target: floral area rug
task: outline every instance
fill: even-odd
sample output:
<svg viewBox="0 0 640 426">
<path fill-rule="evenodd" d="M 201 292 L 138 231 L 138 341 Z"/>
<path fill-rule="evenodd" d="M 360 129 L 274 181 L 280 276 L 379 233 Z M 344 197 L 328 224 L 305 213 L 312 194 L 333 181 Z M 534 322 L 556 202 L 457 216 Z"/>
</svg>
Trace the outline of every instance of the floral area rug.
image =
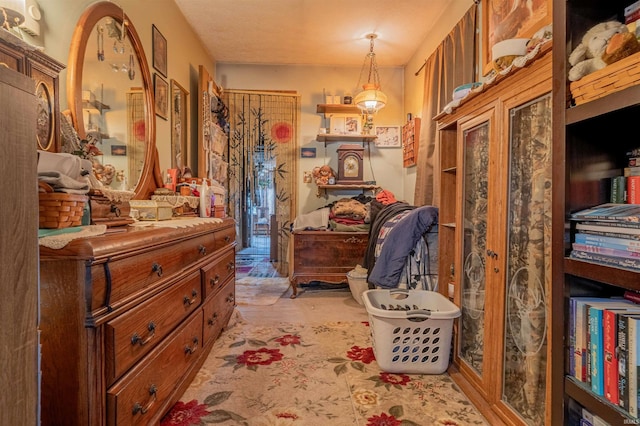
<svg viewBox="0 0 640 426">
<path fill-rule="evenodd" d="M 235 324 L 224 332 L 216 342 L 211 353 L 189 388 L 162 421 L 162 426 L 216 425 L 277 426 L 357 425 L 368 426 L 465 425 L 487 425 L 483 418 L 447 375 L 420 375 L 392 374 L 381 371 L 375 361 L 368 323 L 352 322 L 333 322 L 313 324 L 294 324 L 284 323 L 273 326 L 246 323 L 240 318 Z"/>
</svg>

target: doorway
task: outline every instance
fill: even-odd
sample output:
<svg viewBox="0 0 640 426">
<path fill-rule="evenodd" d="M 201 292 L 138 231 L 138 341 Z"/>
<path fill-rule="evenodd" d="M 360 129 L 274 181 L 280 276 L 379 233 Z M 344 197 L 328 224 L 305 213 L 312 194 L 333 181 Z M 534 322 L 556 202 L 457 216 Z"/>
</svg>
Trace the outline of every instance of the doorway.
<svg viewBox="0 0 640 426">
<path fill-rule="evenodd" d="M 251 260 L 254 256 L 269 260 L 281 276 L 286 276 L 288 271 L 287 253 L 291 225 L 296 209 L 296 182 L 298 134 L 300 110 L 299 96 L 294 93 L 265 92 L 227 90 L 224 94 L 229 110 L 229 214 L 236 219 L 238 265 L 242 265 L 243 259 Z"/>
</svg>

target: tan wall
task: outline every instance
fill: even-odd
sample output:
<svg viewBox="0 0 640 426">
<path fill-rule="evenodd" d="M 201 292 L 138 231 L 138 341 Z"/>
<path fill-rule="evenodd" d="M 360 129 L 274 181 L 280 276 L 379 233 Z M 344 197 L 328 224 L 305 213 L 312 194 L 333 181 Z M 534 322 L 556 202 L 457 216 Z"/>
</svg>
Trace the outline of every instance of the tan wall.
<svg viewBox="0 0 640 426">
<path fill-rule="evenodd" d="M 197 100 L 193 95 L 197 92 L 198 70 L 199 65 L 204 65 L 211 74 L 215 74 L 215 63 L 191 29 L 173 0 L 119 0 L 116 4 L 120 5 L 134 25 L 144 47 L 145 53 L 153 79 L 152 52 L 152 25 L 156 26 L 167 40 L 168 63 L 167 83 L 173 78 L 190 93 L 190 115 L 193 119 L 191 128 L 195 130 L 195 115 L 192 111 L 197 111 Z M 41 22 L 42 29 L 41 36 L 34 38 L 26 36 L 27 41 L 44 46 L 46 53 L 64 64 L 68 63 L 70 41 L 77 21 L 87 6 L 96 2 L 88 0 L 39 0 L 43 18 Z M 157 117 L 156 122 L 156 144 L 158 148 L 161 170 L 166 170 L 170 165 L 170 121 Z M 68 108 L 66 99 L 67 73 L 65 69 L 61 74 L 61 109 Z M 190 152 L 197 151 L 197 134 L 190 132 Z M 189 162 L 193 169 L 197 168 L 197 160 L 191 155 Z"/>
</svg>

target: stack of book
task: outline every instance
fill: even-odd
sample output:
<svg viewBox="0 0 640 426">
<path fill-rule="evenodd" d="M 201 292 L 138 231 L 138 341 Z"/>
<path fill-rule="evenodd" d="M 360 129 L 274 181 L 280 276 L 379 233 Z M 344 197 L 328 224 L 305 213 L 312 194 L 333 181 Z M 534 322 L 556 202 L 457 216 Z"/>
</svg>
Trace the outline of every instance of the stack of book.
<svg viewBox="0 0 640 426">
<path fill-rule="evenodd" d="M 610 178 L 610 193 L 609 202 L 614 203 L 640 204 L 640 147 L 627 152 L 627 167 L 624 167 L 621 175 Z"/>
<path fill-rule="evenodd" d="M 638 398 L 640 386 L 640 305 L 630 300 L 640 298 L 637 293 L 628 293 L 628 298 L 570 297 L 569 335 L 569 366 L 571 375 L 594 393 L 627 412 L 631 416 L 637 418 L 639 410 Z"/>
<path fill-rule="evenodd" d="M 620 204 L 609 203 L 584 210 L 572 214 L 572 220 L 576 221 L 575 227 L 576 231 L 570 257 L 577 259 L 640 271 L 640 205 Z"/>
</svg>

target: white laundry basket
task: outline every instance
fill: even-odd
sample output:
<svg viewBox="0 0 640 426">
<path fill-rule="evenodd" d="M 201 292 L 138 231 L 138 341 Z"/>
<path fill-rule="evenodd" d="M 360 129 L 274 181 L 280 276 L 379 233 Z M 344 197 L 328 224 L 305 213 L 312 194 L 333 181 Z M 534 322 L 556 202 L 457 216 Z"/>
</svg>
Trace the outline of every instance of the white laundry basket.
<svg viewBox="0 0 640 426">
<path fill-rule="evenodd" d="M 368 290 L 367 275 L 367 269 L 361 268 L 355 268 L 347 273 L 348 284 L 352 295 L 359 305 L 363 305 L 362 293 Z"/>
<path fill-rule="evenodd" d="M 442 374 L 449 366 L 453 324 L 453 320 L 461 315 L 459 308 L 438 292 L 419 290 L 377 290 L 368 290 L 363 293 L 364 304 L 369 315 L 375 358 L 380 367 L 384 372 L 414 374 Z"/>
</svg>

